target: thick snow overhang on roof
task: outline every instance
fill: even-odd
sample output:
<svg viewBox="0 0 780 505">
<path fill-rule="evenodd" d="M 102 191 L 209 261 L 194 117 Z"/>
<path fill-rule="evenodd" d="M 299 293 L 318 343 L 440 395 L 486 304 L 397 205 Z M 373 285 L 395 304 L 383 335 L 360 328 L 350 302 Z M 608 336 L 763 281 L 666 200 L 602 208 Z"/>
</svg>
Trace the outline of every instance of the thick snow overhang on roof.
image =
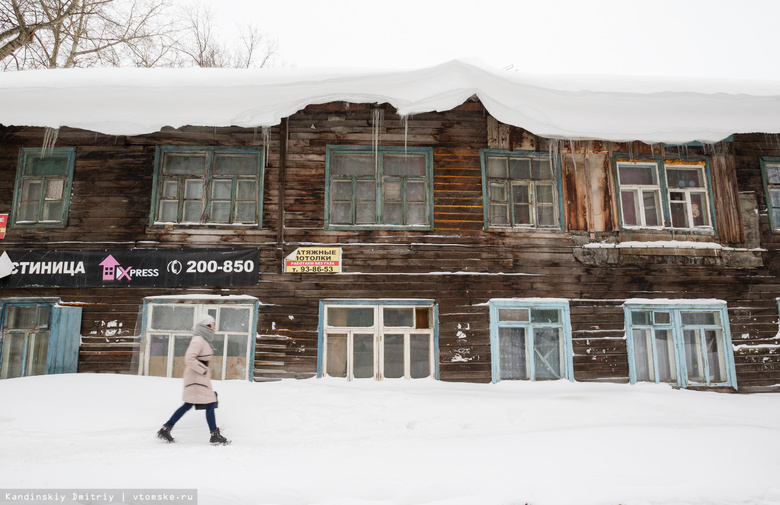
<svg viewBox="0 0 780 505">
<path fill-rule="evenodd" d="M 648 78 L 534 76 L 486 68 L 480 64 L 457 60 L 434 67 L 408 71 L 303 69 L 293 68 L 251 69 L 74 69 L 0 73 L 0 124 L 22 126 L 73 127 L 117 135 L 149 134 L 166 126 L 178 127 L 187 125 L 260 127 L 278 125 L 282 119 L 311 104 L 344 101 L 356 103 L 391 103 L 401 115 L 453 109 L 475 94 L 496 119 L 542 136 L 575 140 L 594 139 L 656 143 L 717 142 L 735 133 L 780 133 L 780 82 L 715 81 Z"/>
</svg>

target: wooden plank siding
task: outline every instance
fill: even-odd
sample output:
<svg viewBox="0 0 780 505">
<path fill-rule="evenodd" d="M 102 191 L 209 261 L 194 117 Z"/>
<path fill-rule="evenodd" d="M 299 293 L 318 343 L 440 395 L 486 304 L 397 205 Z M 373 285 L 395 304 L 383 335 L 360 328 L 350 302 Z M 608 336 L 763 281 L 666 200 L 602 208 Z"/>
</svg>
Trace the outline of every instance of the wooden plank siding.
<svg viewBox="0 0 780 505">
<path fill-rule="evenodd" d="M 271 129 L 190 126 L 126 138 L 62 127 L 56 145 L 77 147 L 68 227 L 42 230 L 9 228 L 3 249 L 68 249 L 182 247 L 254 247 L 261 251 L 258 285 L 244 288 L 49 288 L 1 289 L 1 297 L 52 296 L 83 306 L 79 372 L 137 373 L 141 307 L 145 296 L 249 294 L 261 300 L 253 377 L 257 381 L 313 377 L 317 373 L 319 301 L 323 299 L 431 299 L 438 305 L 439 368 L 442 381 L 491 381 L 491 355 L 488 301 L 495 298 L 548 297 L 570 299 L 574 380 L 628 383 L 629 373 L 622 302 L 630 298 L 715 299 L 727 300 L 739 390 L 769 390 L 780 381 L 780 358 L 777 351 L 778 313 L 775 298 L 780 295 L 780 236 L 770 229 L 762 186 L 759 156 L 780 156 L 780 143 L 761 135 L 735 135 L 733 143 L 685 148 L 658 145 L 545 139 L 522 129 L 497 122 L 473 99 L 451 110 L 400 117 L 389 104 L 331 103 L 307 106 Z M 149 226 L 156 145 L 264 146 L 267 150 L 262 230 L 192 226 Z M 426 231 L 382 230 L 325 230 L 326 146 L 331 145 L 431 147 L 433 149 L 433 229 Z M 636 155 L 706 155 L 710 161 L 719 235 L 667 232 L 621 230 L 612 155 L 618 152 Z M 480 149 L 533 150 L 560 157 L 564 226 L 562 230 L 485 230 Z M 0 126 L 0 212 L 10 212 L 19 148 L 41 146 L 44 133 L 42 128 Z M 282 274 L 281 259 L 302 245 L 330 245 L 342 247 L 343 274 Z M 585 244 L 672 240 L 718 242 L 732 249 L 587 249 Z M 760 251 L 746 248 L 740 195 L 754 193 L 759 212 Z"/>
</svg>

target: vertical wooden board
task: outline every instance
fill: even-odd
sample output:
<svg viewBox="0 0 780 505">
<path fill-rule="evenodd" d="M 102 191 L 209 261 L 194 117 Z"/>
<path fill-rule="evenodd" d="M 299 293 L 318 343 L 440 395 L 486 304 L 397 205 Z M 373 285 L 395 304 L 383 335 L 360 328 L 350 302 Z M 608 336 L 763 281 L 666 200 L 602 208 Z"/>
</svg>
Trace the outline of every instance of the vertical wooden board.
<svg viewBox="0 0 780 505">
<path fill-rule="evenodd" d="M 745 239 L 740 211 L 734 157 L 725 155 L 713 155 L 710 164 L 711 169 L 715 212 L 720 242 L 724 244 L 742 244 Z"/>
<path fill-rule="evenodd" d="M 563 211 L 567 230 L 582 231 L 588 231 L 589 198 L 588 191 L 589 186 L 584 158 L 580 155 L 561 154 L 563 194 Z"/>
<path fill-rule="evenodd" d="M 616 201 L 614 197 L 614 187 L 611 160 L 607 154 L 588 152 L 585 159 L 585 166 L 589 173 L 590 185 L 590 231 L 613 231 L 617 229 L 617 217 Z"/>
</svg>

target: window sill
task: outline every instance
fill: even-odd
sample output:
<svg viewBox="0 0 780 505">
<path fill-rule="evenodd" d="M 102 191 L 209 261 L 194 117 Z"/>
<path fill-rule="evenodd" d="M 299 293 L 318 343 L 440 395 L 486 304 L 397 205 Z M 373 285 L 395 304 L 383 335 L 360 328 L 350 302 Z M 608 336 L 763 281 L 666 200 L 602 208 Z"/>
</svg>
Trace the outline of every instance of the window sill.
<svg viewBox="0 0 780 505">
<path fill-rule="evenodd" d="M 627 241 L 614 243 L 598 242 L 585 243 L 575 250 L 575 255 L 580 262 L 593 265 L 608 264 L 634 264 L 646 262 L 650 263 L 701 264 L 748 268 L 763 267 L 763 254 L 767 250 L 760 248 L 743 248 L 727 247 L 715 242 L 693 241 L 672 241 Z"/>
</svg>

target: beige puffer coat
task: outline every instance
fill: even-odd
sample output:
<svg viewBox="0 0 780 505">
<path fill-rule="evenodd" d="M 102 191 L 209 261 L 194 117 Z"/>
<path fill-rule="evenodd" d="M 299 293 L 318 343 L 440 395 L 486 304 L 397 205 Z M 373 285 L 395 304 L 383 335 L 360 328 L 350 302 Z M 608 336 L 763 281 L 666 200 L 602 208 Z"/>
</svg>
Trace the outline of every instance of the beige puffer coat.
<svg viewBox="0 0 780 505">
<path fill-rule="evenodd" d="M 217 401 L 216 395 L 211 385 L 211 375 L 208 363 L 213 354 L 213 350 L 209 342 L 199 335 L 194 335 L 185 354 L 185 370 L 183 374 L 184 387 L 183 398 L 183 402 L 194 404 L 205 404 L 212 403 Z"/>
</svg>

